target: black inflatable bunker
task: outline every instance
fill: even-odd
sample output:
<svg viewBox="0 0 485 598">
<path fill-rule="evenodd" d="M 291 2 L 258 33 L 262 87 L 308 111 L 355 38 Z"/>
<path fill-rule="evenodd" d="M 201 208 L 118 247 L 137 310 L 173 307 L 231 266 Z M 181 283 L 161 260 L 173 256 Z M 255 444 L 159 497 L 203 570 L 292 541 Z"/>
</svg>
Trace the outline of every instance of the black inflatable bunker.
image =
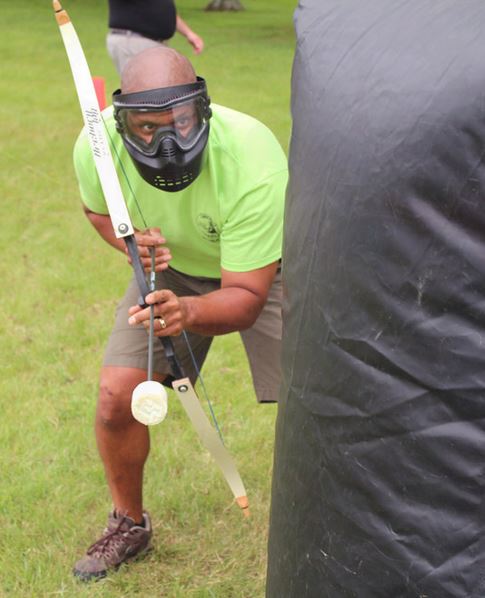
<svg viewBox="0 0 485 598">
<path fill-rule="evenodd" d="M 292 82 L 293 131 L 290 152 L 290 179 L 286 212 L 284 266 L 285 294 L 284 312 L 283 387 L 278 415 L 270 531 L 267 594 L 268 598 L 485 598 L 485 2 L 476 0 L 300 0 L 295 16 L 297 43 Z"/>
</svg>

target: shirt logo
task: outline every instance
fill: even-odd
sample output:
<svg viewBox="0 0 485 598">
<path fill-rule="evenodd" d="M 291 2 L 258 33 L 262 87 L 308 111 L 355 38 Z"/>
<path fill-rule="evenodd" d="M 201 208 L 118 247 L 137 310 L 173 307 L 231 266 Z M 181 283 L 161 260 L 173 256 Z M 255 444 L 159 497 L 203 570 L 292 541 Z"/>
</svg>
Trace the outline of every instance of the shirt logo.
<svg viewBox="0 0 485 598">
<path fill-rule="evenodd" d="M 219 241 L 220 233 L 216 225 L 210 216 L 202 213 L 197 216 L 196 223 L 199 230 L 203 238 L 211 242 L 215 242 Z"/>
</svg>

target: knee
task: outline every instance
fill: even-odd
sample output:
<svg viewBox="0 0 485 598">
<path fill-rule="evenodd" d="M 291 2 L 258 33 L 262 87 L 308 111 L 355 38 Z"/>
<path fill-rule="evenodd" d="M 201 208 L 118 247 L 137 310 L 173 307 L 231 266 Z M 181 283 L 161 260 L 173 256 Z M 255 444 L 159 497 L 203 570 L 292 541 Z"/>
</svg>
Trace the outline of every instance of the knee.
<svg viewBox="0 0 485 598">
<path fill-rule="evenodd" d="M 134 422 L 131 412 L 131 389 L 128 390 L 115 381 L 105 380 L 101 380 L 97 410 L 97 423 L 102 426 L 114 430 L 121 430 Z"/>
</svg>

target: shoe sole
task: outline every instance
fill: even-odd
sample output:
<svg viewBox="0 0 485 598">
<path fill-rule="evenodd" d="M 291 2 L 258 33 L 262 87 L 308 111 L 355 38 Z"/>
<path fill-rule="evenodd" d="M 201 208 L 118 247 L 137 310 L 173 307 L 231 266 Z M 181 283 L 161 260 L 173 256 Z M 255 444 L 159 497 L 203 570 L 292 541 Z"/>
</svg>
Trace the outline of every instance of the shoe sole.
<svg viewBox="0 0 485 598">
<path fill-rule="evenodd" d="M 78 580 L 84 583 L 92 581 L 96 582 L 107 577 L 110 571 L 116 572 L 122 565 L 129 562 L 134 561 L 147 555 L 154 548 L 150 545 L 149 545 L 141 551 L 132 556 L 128 557 L 120 563 L 108 569 L 98 572 L 88 573 L 80 571 L 73 569 L 72 573 Z"/>
</svg>

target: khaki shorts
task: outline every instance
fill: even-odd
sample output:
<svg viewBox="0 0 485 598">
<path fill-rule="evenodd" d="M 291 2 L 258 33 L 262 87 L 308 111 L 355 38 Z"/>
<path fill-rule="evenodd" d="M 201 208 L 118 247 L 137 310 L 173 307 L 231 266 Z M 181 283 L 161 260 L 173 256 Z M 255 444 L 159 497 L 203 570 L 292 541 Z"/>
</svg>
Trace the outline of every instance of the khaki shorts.
<svg viewBox="0 0 485 598">
<path fill-rule="evenodd" d="M 127 31 L 126 34 L 119 34 L 108 32 L 106 40 L 107 50 L 120 76 L 126 63 L 135 55 L 144 50 L 154 47 L 165 46 L 167 42 L 153 40 L 133 32 Z"/>
<path fill-rule="evenodd" d="M 240 333 L 248 359 L 258 402 L 277 402 L 281 375 L 280 359 L 282 322 L 281 315 L 282 286 L 280 273 L 278 271 L 272 286 L 265 306 L 253 327 Z M 138 303 L 139 293 L 136 281 L 132 280 L 125 295 L 117 307 L 114 326 L 105 351 L 104 366 L 114 366 L 147 369 L 147 331 L 141 326 L 133 327 L 128 325 L 128 308 Z M 177 356 L 181 363 L 185 373 L 194 385 L 206 357 L 213 337 L 187 333 L 190 349 L 184 335 L 172 338 Z M 157 274 L 156 289 L 167 288 L 179 296 L 202 295 L 220 288 L 220 280 L 195 277 L 184 274 L 169 268 L 162 274 Z M 167 386 L 171 378 L 169 365 L 165 357 L 161 343 L 156 341 L 154 351 L 154 372 L 168 377 L 166 381 Z M 196 363 L 192 360 L 191 349 Z"/>
</svg>

